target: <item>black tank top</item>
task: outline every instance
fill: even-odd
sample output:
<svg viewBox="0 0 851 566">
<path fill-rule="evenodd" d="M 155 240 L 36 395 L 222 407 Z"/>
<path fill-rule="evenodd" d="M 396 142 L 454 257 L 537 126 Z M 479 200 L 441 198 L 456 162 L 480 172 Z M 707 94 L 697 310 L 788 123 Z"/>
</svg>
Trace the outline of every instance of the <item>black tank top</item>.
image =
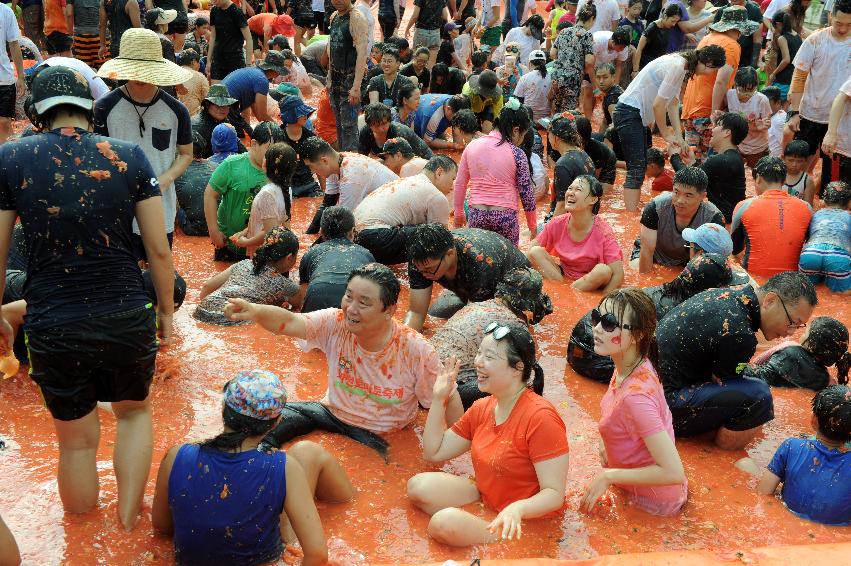
<svg viewBox="0 0 851 566">
<path fill-rule="evenodd" d="M 782 35 L 786 40 L 790 57 L 790 62 L 780 73 L 776 75 L 776 82 L 783 84 L 791 84 L 792 76 L 794 71 L 794 67 L 791 62 L 795 60 L 795 56 L 802 44 L 802 37 L 798 34 L 783 33 Z"/>
<path fill-rule="evenodd" d="M 330 25 L 329 34 L 329 60 L 331 84 L 331 89 L 338 92 L 350 90 L 353 85 L 355 66 L 357 55 L 350 29 L 350 22 L 351 10 L 345 14 L 337 13 Z"/>
</svg>

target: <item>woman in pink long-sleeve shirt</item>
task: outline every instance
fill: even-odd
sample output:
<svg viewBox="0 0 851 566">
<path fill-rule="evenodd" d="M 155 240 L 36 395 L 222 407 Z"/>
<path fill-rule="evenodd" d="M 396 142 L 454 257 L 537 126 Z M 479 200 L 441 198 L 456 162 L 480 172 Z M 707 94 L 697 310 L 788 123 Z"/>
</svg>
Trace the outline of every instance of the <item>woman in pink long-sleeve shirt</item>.
<svg viewBox="0 0 851 566">
<path fill-rule="evenodd" d="M 467 146 L 462 155 L 454 188 L 454 215 L 456 227 L 463 226 L 465 220 L 464 203 L 469 187 L 469 217 L 466 221 L 470 227 L 486 229 L 499 233 L 517 245 L 519 241 L 518 195 L 525 211 L 526 221 L 533 239 L 537 233 L 536 203 L 526 154 L 518 146 L 522 144 L 531 123 L 530 113 L 513 97 L 501 110 L 497 127 L 486 136 L 474 140 Z"/>
</svg>

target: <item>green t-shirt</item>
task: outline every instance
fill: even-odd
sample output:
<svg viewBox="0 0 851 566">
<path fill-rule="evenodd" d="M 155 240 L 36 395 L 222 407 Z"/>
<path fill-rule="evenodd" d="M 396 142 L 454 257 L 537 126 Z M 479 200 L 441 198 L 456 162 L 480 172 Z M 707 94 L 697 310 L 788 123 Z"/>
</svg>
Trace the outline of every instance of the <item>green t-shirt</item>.
<svg viewBox="0 0 851 566">
<path fill-rule="evenodd" d="M 242 230 L 247 226 L 254 197 L 268 181 L 264 171 L 256 168 L 250 161 L 248 152 L 228 157 L 217 167 L 210 178 L 209 183 L 211 187 L 222 195 L 217 212 L 217 221 L 219 229 L 228 237 Z M 233 250 L 238 250 L 228 239 L 227 246 Z M 245 249 L 239 248 L 240 252 L 244 253 Z"/>
</svg>

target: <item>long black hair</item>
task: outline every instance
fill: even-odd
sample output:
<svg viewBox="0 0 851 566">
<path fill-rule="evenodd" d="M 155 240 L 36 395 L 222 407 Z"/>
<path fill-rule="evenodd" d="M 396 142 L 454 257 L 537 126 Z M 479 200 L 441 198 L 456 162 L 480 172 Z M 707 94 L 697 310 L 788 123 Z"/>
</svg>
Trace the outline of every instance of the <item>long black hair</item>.
<svg viewBox="0 0 851 566">
<path fill-rule="evenodd" d="M 512 130 L 516 127 L 525 135 L 532 123 L 530 113 L 527 108 L 522 105 L 518 105 L 516 109 L 506 104 L 502 108 L 496 122 L 496 126 L 501 135 L 501 141 L 496 145 L 500 145 L 506 142 L 512 143 Z M 511 98 L 508 103 L 517 102 L 517 99 Z"/>
<path fill-rule="evenodd" d="M 726 64 L 726 54 L 723 48 L 718 45 L 708 45 L 702 48 L 691 50 L 684 50 L 677 53 L 686 60 L 686 75 L 684 80 L 687 81 L 693 77 L 697 69 L 698 63 L 702 63 L 707 66 L 713 68 L 718 69 L 722 67 Z"/>
<path fill-rule="evenodd" d="M 851 355 L 848 351 L 849 341 L 849 332 L 846 326 L 840 321 L 828 316 L 821 316 L 811 320 L 807 339 L 800 345 L 807 350 L 818 364 L 825 367 L 836 365 L 839 383 L 844 384 L 848 382 L 848 373 L 851 366 Z"/>
<path fill-rule="evenodd" d="M 536 360 L 536 349 L 534 340 L 526 324 L 518 321 L 503 325 L 509 329 L 509 334 L 497 342 L 505 341 L 506 347 L 506 357 L 509 365 L 516 369 L 518 364 L 522 362 L 522 381 L 538 395 L 543 395 L 544 379 L 544 374 L 543 370 Z"/>
<path fill-rule="evenodd" d="M 298 164 L 298 156 L 293 148 L 288 144 L 284 142 L 272 144 L 265 154 L 266 164 L 266 174 L 268 179 L 280 188 L 285 204 L 287 219 L 291 218 L 291 208 L 290 187 L 292 176 L 295 171 Z"/>
<path fill-rule="evenodd" d="M 258 275 L 264 270 L 268 263 L 282 259 L 289 255 L 293 255 L 297 254 L 299 247 L 298 237 L 289 229 L 281 226 L 270 229 L 266 235 L 262 244 L 256 249 L 252 258 L 254 275 Z"/>
<path fill-rule="evenodd" d="M 216 436 L 200 443 L 201 448 L 210 448 L 222 451 L 234 451 L 239 449 L 244 441 L 249 437 L 262 435 L 270 431 L 278 421 L 277 419 L 263 420 L 241 414 L 224 404 L 222 414 L 225 426 L 232 430 L 222 432 Z"/>
</svg>

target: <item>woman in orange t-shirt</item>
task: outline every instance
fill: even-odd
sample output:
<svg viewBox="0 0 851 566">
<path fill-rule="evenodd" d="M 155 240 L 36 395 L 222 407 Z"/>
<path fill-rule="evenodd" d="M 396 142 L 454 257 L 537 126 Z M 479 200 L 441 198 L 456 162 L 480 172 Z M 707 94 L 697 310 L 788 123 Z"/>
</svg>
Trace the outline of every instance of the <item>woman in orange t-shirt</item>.
<svg viewBox="0 0 851 566">
<path fill-rule="evenodd" d="M 494 322 L 487 327 L 475 361 L 479 389 L 491 395 L 475 402 L 449 430 L 446 425 L 446 404 L 459 369 L 458 360 L 451 359 L 434 384 L 433 399 L 423 434 L 424 455 L 427 461 L 441 462 L 471 451 L 476 481 L 443 472 L 419 473 L 408 481 L 407 495 L 416 506 L 432 516 L 427 531 L 436 540 L 452 546 L 465 546 L 521 537 L 521 520 L 554 514 L 564 507 L 569 452 L 565 425 L 552 404 L 540 396 L 543 389 L 543 371 L 535 360 L 535 344 L 526 326 L 518 322 L 502 326 Z M 480 500 L 499 513 L 493 521 L 488 522 L 459 508 Z"/>
</svg>

